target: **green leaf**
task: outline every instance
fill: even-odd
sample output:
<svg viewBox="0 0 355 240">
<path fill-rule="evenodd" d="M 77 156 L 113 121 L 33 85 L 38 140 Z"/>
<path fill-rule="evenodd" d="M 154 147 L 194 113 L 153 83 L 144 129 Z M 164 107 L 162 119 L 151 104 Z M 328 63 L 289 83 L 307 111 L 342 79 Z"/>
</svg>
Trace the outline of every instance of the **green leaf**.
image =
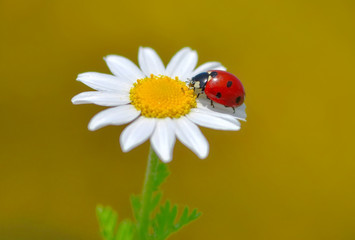
<svg viewBox="0 0 355 240">
<path fill-rule="evenodd" d="M 133 239 L 134 231 L 134 226 L 131 221 L 128 220 L 122 221 L 119 225 L 117 230 L 117 213 L 114 211 L 109 207 L 104 207 L 100 205 L 98 205 L 96 209 L 96 211 L 100 227 L 100 231 L 102 236 L 104 240 L 131 240 Z"/>
<path fill-rule="evenodd" d="M 153 197 L 150 203 L 150 206 L 149 206 L 151 210 L 151 212 L 154 211 L 154 210 L 158 205 L 161 199 L 162 195 L 162 193 L 161 192 L 157 192 Z"/>
<path fill-rule="evenodd" d="M 178 210 L 176 205 L 171 206 L 170 202 L 166 200 L 166 203 L 160 207 L 160 211 L 158 212 L 153 220 L 152 226 L 154 231 L 154 239 L 159 240 L 163 240 L 173 233 L 177 231 L 192 221 L 197 219 L 200 215 L 195 208 L 189 215 L 189 208 L 185 207 L 181 216 L 179 220 L 175 224 Z"/>
<path fill-rule="evenodd" d="M 141 197 L 136 195 L 131 195 L 130 201 L 131 199 L 131 205 L 133 210 L 133 214 L 137 222 L 138 221 L 139 223 L 139 219 L 141 207 Z"/>
<path fill-rule="evenodd" d="M 193 209 L 193 210 L 190 215 L 188 214 L 189 210 L 190 209 L 186 206 L 183 211 L 183 213 L 178 222 L 175 226 L 176 231 L 180 229 L 180 228 L 194 220 L 195 220 L 202 214 L 198 212 L 197 213 L 197 209 Z"/>
<path fill-rule="evenodd" d="M 113 211 L 110 207 L 104 207 L 100 205 L 98 205 L 96 209 L 96 211 L 100 227 L 100 231 L 102 236 L 105 240 L 114 240 L 115 233 L 115 229 L 117 222 L 117 213 Z"/>
<path fill-rule="evenodd" d="M 119 226 L 118 229 L 115 240 L 129 240 L 133 239 L 134 231 L 133 232 L 134 228 L 133 223 L 127 220 L 126 221 L 122 221 Z"/>
</svg>

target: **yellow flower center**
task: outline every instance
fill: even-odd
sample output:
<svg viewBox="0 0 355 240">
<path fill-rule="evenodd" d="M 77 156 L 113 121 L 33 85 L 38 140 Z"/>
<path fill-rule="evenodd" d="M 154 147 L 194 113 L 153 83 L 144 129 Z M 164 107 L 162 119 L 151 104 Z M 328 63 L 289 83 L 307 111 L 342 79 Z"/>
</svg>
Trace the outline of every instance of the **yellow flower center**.
<svg viewBox="0 0 355 240">
<path fill-rule="evenodd" d="M 130 90 L 130 96 L 131 104 L 138 110 L 140 110 L 143 116 L 151 118 L 164 118 L 168 117 L 173 118 L 178 118 L 190 112 L 190 109 L 196 107 L 196 97 L 192 89 L 189 89 L 184 82 L 180 81 L 177 77 L 173 79 L 169 77 L 160 75 L 160 76 L 152 75 L 143 79 L 138 79 L 137 81 Z"/>
</svg>

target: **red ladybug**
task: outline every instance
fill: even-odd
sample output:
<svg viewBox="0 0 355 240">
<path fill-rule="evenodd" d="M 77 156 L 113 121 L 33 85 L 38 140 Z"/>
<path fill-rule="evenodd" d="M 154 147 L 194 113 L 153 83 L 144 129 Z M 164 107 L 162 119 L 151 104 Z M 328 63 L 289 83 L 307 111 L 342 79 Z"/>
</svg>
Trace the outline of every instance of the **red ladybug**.
<svg viewBox="0 0 355 240">
<path fill-rule="evenodd" d="M 241 82 L 237 77 L 230 73 L 225 71 L 217 70 L 212 70 L 207 72 L 203 72 L 193 77 L 190 82 L 189 85 L 195 89 L 199 90 L 198 95 L 199 96 L 201 92 L 206 94 L 207 98 L 211 100 L 211 104 L 213 107 L 213 101 L 217 103 L 221 104 L 227 107 L 232 107 L 235 112 L 234 108 L 240 106 L 244 101 L 245 93 L 244 88 Z"/>
</svg>

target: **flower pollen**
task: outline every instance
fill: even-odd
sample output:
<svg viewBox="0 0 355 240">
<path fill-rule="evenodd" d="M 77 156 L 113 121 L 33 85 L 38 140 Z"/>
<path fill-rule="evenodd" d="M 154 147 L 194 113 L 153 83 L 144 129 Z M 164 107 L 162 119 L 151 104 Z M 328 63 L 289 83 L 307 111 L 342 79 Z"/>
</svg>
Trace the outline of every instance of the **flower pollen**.
<svg viewBox="0 0 355 240">
<path fill-rule="evenodd" d="M 131 103 L 136 109 L 140 111 L 143 116 L 151 118 L 164 118 L 168 117 L 173 118 L 178 118 L 189 113 L 191 108 L 196 108 L 196 97 L 192 89 L 189 89 L 184 82 L 180 81 L 177 77 L 174 79 L 162 75 L 156 76 L 152 74 L 151 76 L 143 79 L 138 79 L 130 90 L 130 97 Z"/>
</svg>

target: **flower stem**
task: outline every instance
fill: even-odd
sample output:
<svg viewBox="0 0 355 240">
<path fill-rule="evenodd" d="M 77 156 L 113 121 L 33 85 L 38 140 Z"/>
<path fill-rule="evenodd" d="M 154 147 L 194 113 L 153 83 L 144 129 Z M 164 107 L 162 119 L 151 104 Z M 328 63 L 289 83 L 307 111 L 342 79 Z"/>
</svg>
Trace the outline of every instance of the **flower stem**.
<svg viewBox="0 0 355 240">
<path fill-rule="evenodd" d="M 147 166 L 144 183 L 142 193 L 142 197 L 139 221 L 137 225 L 138 235 L 140 240 L 145 240 L 149 238 L 149 231 L 150 223 L 149 225 L 151 209 L 150 208 L 151 202 L 153 198 L 154 186 L 154 179 L 157 172 L 159 163 L 159 159 L 153 149 L 150 147 Z"/>
</svg>

